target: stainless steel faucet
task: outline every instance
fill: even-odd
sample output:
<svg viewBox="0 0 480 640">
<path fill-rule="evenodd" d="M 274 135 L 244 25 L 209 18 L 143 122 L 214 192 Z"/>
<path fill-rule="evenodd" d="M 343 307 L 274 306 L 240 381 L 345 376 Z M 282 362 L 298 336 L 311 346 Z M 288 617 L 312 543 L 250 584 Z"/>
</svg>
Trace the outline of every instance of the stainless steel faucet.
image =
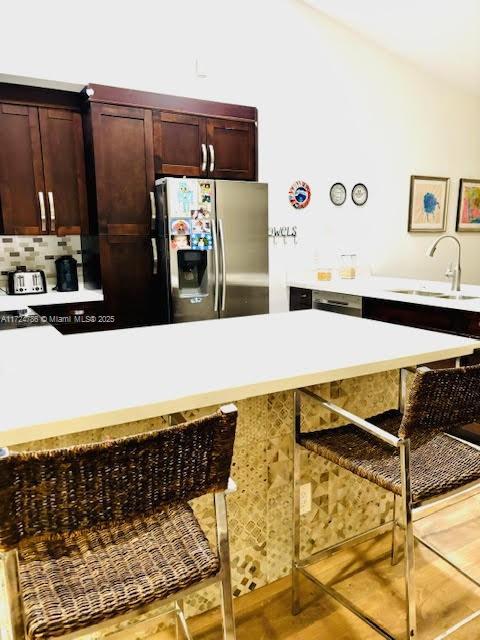
<svg viewBox="0 0 480 640">
<path fill-rule="evenodd" d="M 461 288 L 461 245 L 458 239 L 452 235 L 445 235 L 436 239 L 427 251 L 427 256 L 433 257 L 439 243 L 443 240 L 449 238 L 455 242 L 458 246 L 457 261 L 455 269 L 452 268 L 452 264 L 450 264 L 445 274 L 447 277 L 452 278 L 452 291 L 456 292 L 460 292 Z"/>
</svg>

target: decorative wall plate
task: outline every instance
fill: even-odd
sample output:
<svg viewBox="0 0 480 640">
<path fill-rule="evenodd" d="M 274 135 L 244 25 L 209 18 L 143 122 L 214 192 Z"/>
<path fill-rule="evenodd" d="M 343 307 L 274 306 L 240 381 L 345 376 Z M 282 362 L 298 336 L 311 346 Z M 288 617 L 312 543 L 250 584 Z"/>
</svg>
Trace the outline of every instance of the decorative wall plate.
<svg viewBox="0 0 480 640">
<path fill-rule="evenodd" d="M 311 195 L 311 190 L 309 186 L 305 181 L 298 180 L 292 184 L 289 190 L 289 199 L 292 206 L 296 209 L 301 209 L 307 207 L 310 201 Z"/>
<path fill-rule="evenodd" d="M 337 183 L 333 184 L 330 190 L 330 198 L 333 204 L 337 206 L 341 206 L 345 203 L 347 195 L 345 186 L 341 183 Z"/>
<path fill-rule="evenodd" d="M 358 206 L 362 206 L 367 202 L 368 198 L 368 191 L 366 186 L 362 183 L 357 183 L 352 190 L 351 196 L 354 203 Z"/>
</svg>

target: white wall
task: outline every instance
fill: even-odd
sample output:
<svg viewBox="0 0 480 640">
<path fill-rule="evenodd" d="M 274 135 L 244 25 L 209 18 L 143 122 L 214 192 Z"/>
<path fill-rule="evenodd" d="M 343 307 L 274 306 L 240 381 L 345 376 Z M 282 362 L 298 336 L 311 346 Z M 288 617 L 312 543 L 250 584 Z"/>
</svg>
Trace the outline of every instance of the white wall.
<svg viewBox="0 0 480 640">
<path fill-rule="evenodd" d="M 300 0 L 167 0 L 124 2 L 83 0 L 81 7 L 57 0 L 29 1 L 3 7 L 0 47 L 0 72 L 80 83 L 93 82 L 255 105 L 259 110 L 260 179 L 270 183 L 271 224 L 298 224 L 300 236 L 297 247 L 278 246 L 271 251 L 272 308 L 276 310 L 286 307 L 285 271 L 311 266 L 316 250 L 330 263 L 343 248 L 358 252 L 362 261 L 371 263 L 376 273 L 440 279 L 454 249 L 447 242 L 431 260 L 424 255 L 432 236 L 406 233 L 410 174 L 451 176 L 448 229 L 453 231 L 459 177 L 480 178 L 480 100 L 429 76 L 305 6 Z M 329 203 L 329 186 L 336 181 L 343 181 L 349 190 L 356 181 L 366 182 L 371 196 L 365 208 L 358 208 L 350 202 L 338 209 Z M 465 248 L 464 282 L 480 282 L 479 236 L 460 234 Z M 308 180 L 313 191 L 312 204 L 301 213 L 291 209 L 286 192 L 294 179 Z M 195 77 L 194 60 L 199 55 L 209 74 L 206 80 Z"/>
</svg>

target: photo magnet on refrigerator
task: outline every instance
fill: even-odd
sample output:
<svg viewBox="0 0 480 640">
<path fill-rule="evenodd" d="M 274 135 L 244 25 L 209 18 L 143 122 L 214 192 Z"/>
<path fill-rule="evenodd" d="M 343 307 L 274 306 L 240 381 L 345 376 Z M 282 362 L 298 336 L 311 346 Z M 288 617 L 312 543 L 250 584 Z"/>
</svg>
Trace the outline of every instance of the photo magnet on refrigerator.
<svg viewBox="0 0 480 640">
<path fill-rule="evenodd" d="M 213 249 L 213 240 L 211 234 L 193 234 L 191 237 L 192 249 L 203 250 L 208 251 Z"/>
<path fill-rule="evenodd" d="M 181 180 L 178 185 L 177 194 L 178 211 L 178 215 L 188 215 L 193 208 L 196 201 L 196 193 L 194 193 L 194 189 L 196 190 L 196 181 Z"/>
<path fill-rule="evenodd" d="M 181 249 L 191 249 L 190 242 L 190 236 L 186 235 L 171 235 L 171 248 L 176 250 Z"/>
<path fill-rule="evenodd" d="M 170 221 L 170 233 L 173 235 L 190 235 L 191 231 L 191 220 L 188 218 L 175 218 Z"/>
<path fill-rule="evenodd" d="M 210 219 L 199 218 L 195 220 L 192 220 L 192 224 L 191 228 L 192 230 L 192 234 L 211 234 L 211 223 Z"/>
</svg>

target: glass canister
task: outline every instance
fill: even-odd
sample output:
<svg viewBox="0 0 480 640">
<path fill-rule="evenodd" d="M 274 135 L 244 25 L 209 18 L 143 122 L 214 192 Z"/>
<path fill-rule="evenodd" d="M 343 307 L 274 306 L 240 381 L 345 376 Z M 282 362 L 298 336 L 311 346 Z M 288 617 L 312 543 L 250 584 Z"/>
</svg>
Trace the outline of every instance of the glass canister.
<svg viewBox="0 0 480 640">
<path fill-rule="evenodd" d="M 317 266 L 316 271 L 316 277 L 318 281 L 328 281 L 332 280 L 332 267 Z"/>
<path fill-rule="evenodd" d="M 332 279 L 333 271 L 331 267 L 327 265 L 328 261 L 328 257 L 325 256 L 323 251 L 315 251 L 314 257 L 315 273 L 315 278 L 319 281 L 329 281 Z"/>
<path fill-rule="evenodd" d="M 346 253 L 341 255 L 340 277 L 343 279 L 355 279 L 357 272 L 357 254 L 348 254 Z"/>
</svg>

